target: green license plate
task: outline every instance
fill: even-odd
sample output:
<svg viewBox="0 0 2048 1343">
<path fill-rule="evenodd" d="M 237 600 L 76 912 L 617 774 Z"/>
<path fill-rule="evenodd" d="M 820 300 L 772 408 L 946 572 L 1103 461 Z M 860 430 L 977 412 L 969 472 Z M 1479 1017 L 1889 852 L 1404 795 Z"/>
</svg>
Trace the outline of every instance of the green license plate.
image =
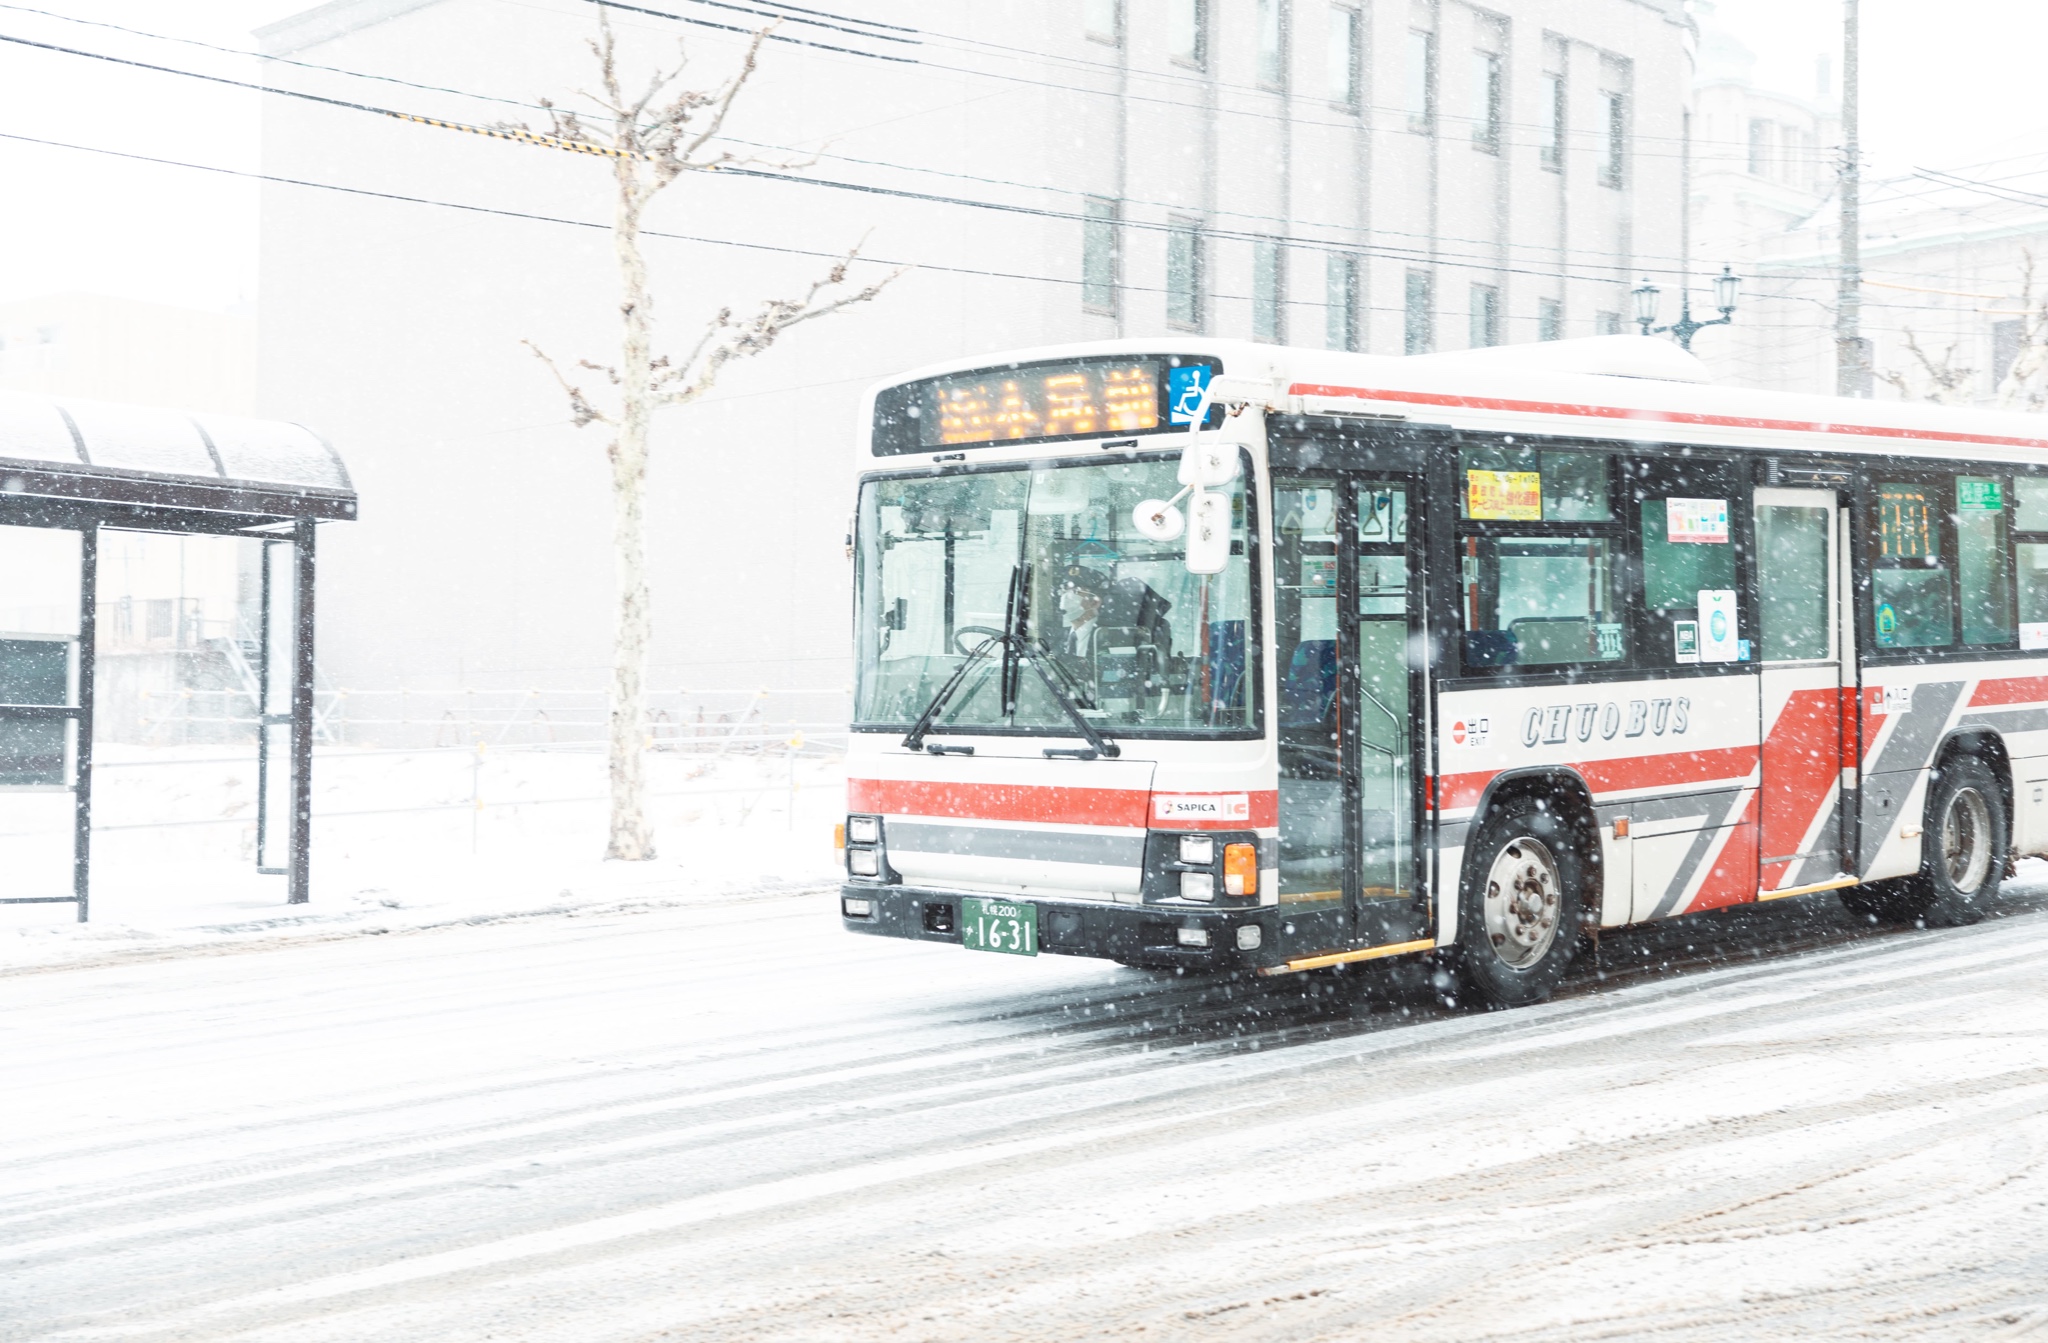
<svg viewBox="0 0 2048 1343">
<path fill-rule="evenodd" d="M 963 945 L 972 950 L 1029 956 L 1037 955 L 1037 912 L 1034 904 L 1008 900 L 964 897 L 960 906 L 961 933 Z"/>
</svg>

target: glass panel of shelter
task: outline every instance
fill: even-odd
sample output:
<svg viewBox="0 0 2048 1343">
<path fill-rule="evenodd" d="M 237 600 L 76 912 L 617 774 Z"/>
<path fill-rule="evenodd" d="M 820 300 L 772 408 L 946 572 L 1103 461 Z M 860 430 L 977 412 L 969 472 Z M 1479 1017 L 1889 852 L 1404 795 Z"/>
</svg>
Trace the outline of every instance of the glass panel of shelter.
<svg viewBox="0 0 2048 1343">
<path fill-rule="evenodd" d="M 64 904 L 74 900 L 78 826 L 75 790 L 78 773 L 81 604 L 83 534 L 71 529 L 0 526 L 0 874 L 0 905 Z M 22 911 L 18 917 L 48 920 Z"/>
<path fill-rule="evenodd" d="M 263 541 L 256 669 L 261 697 L 259 722 L 258 801 L 256 861 L 258 871 L 267 874 L 287 873 L 292 837 L 292 701 L 296 624 L 295 552 L 290 541 Z"/>
</svg>

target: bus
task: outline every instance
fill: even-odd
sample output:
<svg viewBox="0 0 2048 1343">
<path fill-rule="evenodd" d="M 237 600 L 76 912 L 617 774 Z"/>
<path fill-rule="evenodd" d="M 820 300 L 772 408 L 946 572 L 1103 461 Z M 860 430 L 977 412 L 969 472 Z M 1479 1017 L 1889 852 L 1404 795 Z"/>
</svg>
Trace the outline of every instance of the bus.
<svg viewBox="0 0 2048 1343">
<path fill-rule="evenodd" d="M 871 390 L 864 402 L 852 538 L 855 677 L 840 904 L 845 929 L 1005 954 L 1097 956 L 1140 967 L 1292 973 L 1387 957 L 1435 956 L 1490 1006 L 1540 1002 L 1600 930 L 1762 901 L 1825 895 L 1874 920 L 1946 925 L 1978 917 L 2021 856 L 2048 848 L 2048 427 L 2021 414 L 1716 388 L 1694 356 L 1650 337 L 1619 337 L 1392 358 L 1186 337 L 1040 349 L 925 368 Z"/>
</svg>

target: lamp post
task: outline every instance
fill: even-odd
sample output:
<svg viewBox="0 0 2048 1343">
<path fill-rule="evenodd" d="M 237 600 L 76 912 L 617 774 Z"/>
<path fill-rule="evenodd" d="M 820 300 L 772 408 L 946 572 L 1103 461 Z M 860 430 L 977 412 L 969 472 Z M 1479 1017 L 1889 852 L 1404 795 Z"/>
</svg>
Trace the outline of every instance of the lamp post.
<svg viewBox="0 0 2048 1343">
<path fill-rule="evenodd" d="M 1732 273 L 1732 267 L 1724 265 L 1723 273 L 1714 280 L 1715 302 L 1722 315 L 1717 320 L 1697 321 L 1691 318 L 1689 293 L 1681 291 L 1682 307 L 1680 320 L 1668 326 L 1655 328 L 1662 291 L 1647 282 L 1632 291 L 1635 307 L 1635 319 L 1646 336 L 1668 332 L 1674 335 L 1681 347 L 1690 351 L 1692 338 L 1699 331 L 1708 327 L 1731 324 L 1737 301 L 1740 279 Z"/>
</svg>

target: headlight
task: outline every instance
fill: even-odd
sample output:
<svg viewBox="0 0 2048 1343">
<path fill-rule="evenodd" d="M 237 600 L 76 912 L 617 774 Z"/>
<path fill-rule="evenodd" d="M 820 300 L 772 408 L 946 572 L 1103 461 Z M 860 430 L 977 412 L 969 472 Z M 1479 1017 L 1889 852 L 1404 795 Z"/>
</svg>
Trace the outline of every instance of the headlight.
<svg viewBox="0 0 2048 1343">
<path fill-rule="evenodd" d="M 1204 928 L 1182 927 L 1177 930 L 1177 940 L 1180 945 L 1192 947 L 1207 947 L 1210 943 L 1210 933 Z"/>
<path fill-rule="evenodd" d="M 1193 835 L 1182 835 L 1179 840 L 1179 859 L 1180 863 L 1207 865 L 1214 861 L 1214 840 L 1211 836 Z"/>
<path fill-rule="evenodd" d="M 1182 898 L 1195 901 L 1210 902 L 1215 898 L 1215 878 L 1211 873 L 1183 872 L 1180 876 L 1180 894 Z"/>
<path fill-rule="evenodd" d="M 873 903 L 870 899 L 849 897 L 842 900 L 843 913 L 846 917 L 857 918 L 868 918 L 873 916 Z"/>
<path fill-rule="evenodd" d="M 849 840 L 856 843 L 873 844 L 880 840 L 880 818 L 875 816 L 849 816 L 847 823 L 847 835 Z"/>
<path fill-rule="evenodd" d="M 853 875 L 875 877 L 880 875 L 879 856 L 876 851 L 864 849 L 849 849 L 848 854 L 848 869 Z"/>
</svg>

